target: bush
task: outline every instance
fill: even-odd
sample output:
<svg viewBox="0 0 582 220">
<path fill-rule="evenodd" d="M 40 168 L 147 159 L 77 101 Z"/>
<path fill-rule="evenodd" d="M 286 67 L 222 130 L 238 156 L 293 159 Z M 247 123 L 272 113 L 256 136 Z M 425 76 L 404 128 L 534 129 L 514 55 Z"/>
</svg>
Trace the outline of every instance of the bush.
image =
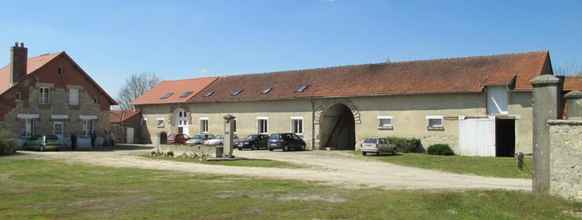
<svg viewBox="0 0 582 220">
<path fill-rule="evenodd" d="M 10 155 L 16 153 L 16 150 L 17 144 L 15 140 L 11 138 L 9 132 L 4 129 L 0 128 L 0 155 Z"/>
<path fill-rule="evenodd" d="M 447 155 L 447 156 L 451 155 L 455 155 L 453 151 L 449 146 L 448 144 L 434 144 L 429 147 L 427 153 L 433 155 Z"/>
<path fill-rule="evenodd" d="M 423 151 L 423 150 L 420 139 L 416 138 L 411 138 L 391 137 L 387 137 L 389 143 L 396 145 L 398 152 L 407 153 L 418 153 Z"/>
</svg>

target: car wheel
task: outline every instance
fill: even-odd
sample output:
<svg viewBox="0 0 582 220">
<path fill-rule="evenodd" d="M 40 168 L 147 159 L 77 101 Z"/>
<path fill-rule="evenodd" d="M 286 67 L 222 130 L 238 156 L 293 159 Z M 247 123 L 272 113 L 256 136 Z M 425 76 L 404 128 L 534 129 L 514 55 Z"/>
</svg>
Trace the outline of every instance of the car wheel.
<svg viewBox="0 0 582 220">
<path fill-rule="evenodd" d="M 269 151 L 273 151 L 273 149 L 272 148 L 268 148 Z"/>
<path fill-rule="evenodd" d="M 282 149 L 284 152 L 289 150 L 287 146 L 284 146 Z"/>
<path fill-rule="evenodd" d="M 362 152 L 363 157 L 364 156 L 367 156 L 367 153 L 366 152 Z"/>
</svg>

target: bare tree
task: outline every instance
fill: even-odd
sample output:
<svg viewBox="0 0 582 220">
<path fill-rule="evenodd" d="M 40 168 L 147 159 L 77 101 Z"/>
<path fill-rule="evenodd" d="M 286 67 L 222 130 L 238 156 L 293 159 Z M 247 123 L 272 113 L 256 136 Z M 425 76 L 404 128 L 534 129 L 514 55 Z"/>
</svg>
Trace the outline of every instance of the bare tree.
<svg viewBox="0 0 582 220">
<path fill-rule="evenodd" d="M 132 102 L 137 98 L 143 95 L 147 91 L 151 89 L 161 81 L 155 74 L 145 73 L 140 74 L 134 74 L 127 78 L 125 84 L 119 92 L 118 96 L 118 100 L 119 105 L 122 110 L 130 110 L 134 109 Z"/>
<path fill-rule="evenodd" d="M 580 65 L 576 63 L 567 63 L 569 64 L 554 65 L 553 68 L 555 74 L 558 75 L 582 75 L 582 65 Z"/>
</svg>

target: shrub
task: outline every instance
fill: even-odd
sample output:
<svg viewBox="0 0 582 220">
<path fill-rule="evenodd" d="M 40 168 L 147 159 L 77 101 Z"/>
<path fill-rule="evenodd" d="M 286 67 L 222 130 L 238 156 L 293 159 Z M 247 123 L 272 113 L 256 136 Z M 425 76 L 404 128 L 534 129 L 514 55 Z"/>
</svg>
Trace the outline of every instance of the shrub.
<svg viewBox="0 0 582 220">
<path fill-rule="evenodd" d="M 416 138 L 412 138 L 392 137 L 387 137 L 388 141 L 392 144 L 396 145 L 398 152 L 407 153 L 418 153 L 423 151 L 423 150 L 420 139 Z"/>
<path fill-rule="evenodd" d="M 174 156 L 174 155 L 173 151 L 169 151 L 166 153 L 166 157 L 168 157 L 173 158 Z"/>
<path fill-rule="evenodd" d="M 433 155 L 455 155 L 453 151 L 449 146 L 448 144 L 434 144 L 429 147 L 427 153 Z"/>
<path fill-rule="evenodd" d="M 0 128 L 0 155 L 10 155 L 16 153 L 16 149 L 17 145 L 15 140 L 11 138 L 9 132 L 4 129 Z"/>
</svg>

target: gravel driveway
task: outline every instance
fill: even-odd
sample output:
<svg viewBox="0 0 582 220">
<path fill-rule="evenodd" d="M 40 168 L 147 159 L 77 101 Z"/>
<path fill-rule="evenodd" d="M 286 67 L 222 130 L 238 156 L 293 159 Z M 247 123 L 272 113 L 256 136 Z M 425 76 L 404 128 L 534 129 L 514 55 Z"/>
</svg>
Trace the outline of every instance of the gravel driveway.
<svg viewBox="0 0 582 220">
<path fill-rule="evenodd" d="M 302 169 L 243 167 L 226 166 L 145 159 L 135 155 L 148 153 L 150 150 L 126 150 L 128 151 L 94 152 L 26 152 L 32 156 L 44 159 L 60 159 L 68 161 L 115 167 L 125 167 L 175 171 L 184 172 L 229 175 L 238 175 L 267 178 L 312 181 L 352 188 L 367 187 L 380 187 L 386 189 L 405 189 L 452 190 L 481 189 L 531 190 L 531 179 L 517 179 L 486 177 L 471 175 L 465 175 L 403 166 L 372 160 L 363 160 L 355 158 L 348 152 L 309 151 L 303 152 L 236 151 L 235 155 L 241 157 L 278 160 L 307 165 L 311 167 Z"/>
</svg>

